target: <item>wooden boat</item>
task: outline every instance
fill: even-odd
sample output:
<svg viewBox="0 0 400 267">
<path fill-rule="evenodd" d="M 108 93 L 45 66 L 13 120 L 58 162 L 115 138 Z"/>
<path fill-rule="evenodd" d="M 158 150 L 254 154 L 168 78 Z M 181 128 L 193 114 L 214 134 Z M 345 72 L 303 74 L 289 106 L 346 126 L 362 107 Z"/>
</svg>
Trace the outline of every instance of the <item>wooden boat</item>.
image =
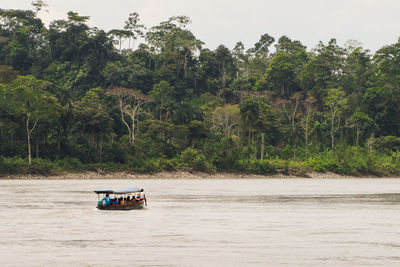
<svg viewBox="0 0 400 267">
<path fill-rule="evenodd" d="M 147 204 L 145 199 L 140 199 L 137 197 L 138 193 L 142 192 L 143 189 L 137 188 L 127 188 L 129 189 L 117 190 L 98 190 L 94 191 L 98 196 L 98 203 L 96 208 L 102 210 L 130 210 L 139 209 L 143 208 Z M 110 205 L 106 205 L 104 198 L 107 195 L 112 199 L 123 197 L 123 198 L 127 198 L 127 196 L 132 197 L 130 201 L 126 201 L 126 203 L 122 204 L 116 204 L 111 201 Z M 110 196 L 113 195 L 113 197 Z"/>
</svg>

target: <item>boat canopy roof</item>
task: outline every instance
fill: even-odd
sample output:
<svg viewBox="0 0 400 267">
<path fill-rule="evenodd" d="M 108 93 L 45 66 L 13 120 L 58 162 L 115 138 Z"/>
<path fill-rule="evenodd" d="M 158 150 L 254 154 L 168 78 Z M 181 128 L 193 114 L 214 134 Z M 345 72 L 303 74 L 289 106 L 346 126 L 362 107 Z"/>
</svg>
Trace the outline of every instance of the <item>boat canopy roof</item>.
<svg viewBox="0 0 400 267">
<path fill-rule="evenodd" d="M 129 193 L 140 192 L 141 190 L 141 188 L 139 188 L 133 187 L 135 188 L 130 188 L 118 190 L 99 190 L 93 191 L 97 194 L 107 194 L 105 193 L 114 194 L 125 194 Z"/>
<path fill-rule="evenodd" d="M 100 194 L 113 193 L 113 190 L 98 190 L 94 191 L 96 194 Z"/>
<path fill-rule="evenodd" d="M 137 188 L 133 187 L 135 188 L 130 188 L 119 190 L 113 191 L 114 194 L 124 194 L 129 193 L 140 192 L 141 190 L 141 188 Z"/>
</svg>

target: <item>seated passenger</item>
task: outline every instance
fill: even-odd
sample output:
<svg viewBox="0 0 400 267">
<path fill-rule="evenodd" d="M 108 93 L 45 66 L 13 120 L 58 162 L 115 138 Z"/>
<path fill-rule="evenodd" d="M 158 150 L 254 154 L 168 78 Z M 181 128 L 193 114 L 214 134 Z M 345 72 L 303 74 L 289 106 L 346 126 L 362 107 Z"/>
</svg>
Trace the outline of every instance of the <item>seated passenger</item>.
<svg viewBox="0 0 400 267">
<path fill-rule="evenodd" d="M 110 206 L 111 202 L 111 200 L 108 193 L 106 195 L 102 200 L 105 206 Z"/>
</svg>

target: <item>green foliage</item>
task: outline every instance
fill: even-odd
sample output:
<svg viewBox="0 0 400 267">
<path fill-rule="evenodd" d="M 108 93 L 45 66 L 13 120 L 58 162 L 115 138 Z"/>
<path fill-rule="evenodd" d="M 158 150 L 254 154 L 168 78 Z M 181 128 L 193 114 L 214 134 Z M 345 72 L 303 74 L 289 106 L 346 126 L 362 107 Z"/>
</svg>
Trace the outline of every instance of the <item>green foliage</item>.
<svg viewBox="0 0 400 267">
<path fill-rule="evenodd" d="M 32 160 L 32 164 L 29 164 L 28 159 L 24 159 L 19 157 L 15 157 L 11 158 L 0 157 L 0 173 L 13 174 L 39 174 L 44 175 L 51 174 L 55 174 L 59 173 L 61 169 L 59 167 L 57 163 L 51 161 L 46 159 L 36 158 Z"/>
<path fill-rule="evenodd" d="M 254 46 L 247 48 L 239 41 L 233 50 L 221 45 L 214 50 L 202 48 L 203 44 L 187 27 L 191 20 L 185 16 L 175 16 L 149 29 L 146 33 L 137 13 L 131 13 L 122 29 L 114 29 L 107 33 L 88 24 L 89 17 L 70 11 L 66 20 L 53 20 L 47 28 L 37 15 L 45 6 L 44 1 L 33 1 L 34 11 L 0 9 L 0 154 L 0 173 L 54 173 L 90 170 L 154 172 L 184 168 L 206 172 L 227 171 L 264 174 L 279 173 L 303 175 L 310 171 L 329 171 L 344 174 L 367 175 L 399 175 L 400 125 L 400 41 L 385 46 L 372 54 L 354 42 L 341 48 L 333 38 L 326 44 L 321 42 L 313 49 L 308 50 L 301 42 L 285 36 L 276 39 L 265 32 Z M 135 48 L 134 39 L 142 42 Z M 275 43 L 276 51 L 269 49 Z"/>
<path fill-rule="evenodd" d="M 175 158 L 169 159 L 161 158 L 160 161 L 160 166 L 162 170 L 169 171 L 175 171 L 178 165 L 178 160 Z"/>
<path fill-rule="evenodd" d="M 158 159 L 150 158 L 142 159 L 144 158 L 134 158 L 129 162 L 129 166 L 131 170 L 136 172 L 143 173 L 154 173 L 158 172 L 162 170 L 160 163 Z"/>
<path fill-rule="evenodd" d="M 28 162 L 20 157 L 7 158 L 0 156 L 0 173 L 12 174 L 15 173 L 26 173 L 28 169 L 27 168 Z"/>
<path fill-rule="evenodd" d="M 68 158 L 60 159 L 62 160 L 57 160 L 56 163 L 61 169 L 68 171 L 80 171 L 84 170 L 84 166 L 79 160 L 79 159 L 67 157 Z"/>
<path fill-rule="evenodd" d="M 276 173 L 276 170 L 274 166 L 267 160 L 239 160 L 235 169 L 240 172 L 251 173 L 259 174 L 264 175 L 272 174 Z"/>
<path fill-rule="evenodd" d="M 370 152 L 358 147 L 348 147 L 346 148 L 341 148 L 334 151 L 328 151 L 314 155 L 306 160 L 307 164 L 315 171 L 320 172 L 328 171 L 341 174 L 362 175 L 366 175 L 370 174 L 379 176 L 386 175 L 390 175 L 399 174 L 400 162 L 398 159 L 398 153 L 395 153 L 390 156 L 385 156 L 374 151 Z"/>
<path fill-rule="evenodd" d="M 390 154 L 392 152 L 396 152 L 400 151 L 400 137 L 392 136 L 384 136 L 374 139 L 372 146 L 378 151 L 382 153 Z"/>
<path fill-rule="evenodd" d="M 216 167 L 210 162 L 207 160 L 205 156 L 195 149 L 193 148 L 188 148 L 182 152 L 180 158 L 181 162 L 183 162 L 186 166 L 198 171 L 213 173 L 216 171 Z"/>
<path fill-rule="evenodd" d="M 15 71 L 10 67 L 2 65 L 0 65 L 0 84 L 3 83 L 8 83 L 17 78 L 17 75 Z"/>
</svg>

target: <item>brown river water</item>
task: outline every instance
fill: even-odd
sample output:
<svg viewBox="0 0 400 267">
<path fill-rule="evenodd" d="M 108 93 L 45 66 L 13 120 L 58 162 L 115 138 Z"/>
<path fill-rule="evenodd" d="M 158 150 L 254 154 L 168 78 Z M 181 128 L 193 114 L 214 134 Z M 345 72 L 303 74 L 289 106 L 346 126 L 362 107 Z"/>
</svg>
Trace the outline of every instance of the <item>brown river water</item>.
<svg viewBox="0 0 400 267">
<path fill-rule="evenodd" d="M 400 266 L 400 179 L 231 179 L 177 180 L 148 179 L 142 180 L 0 180 L 0 266 L 283 266 Z M 92 190 L 101 189 L 122 189 L 126 187 L 144 187 L 149 204 L 145 209 L 128 211 L 101 211 L 95 209 L 97 197 Z"/>
</svg>

